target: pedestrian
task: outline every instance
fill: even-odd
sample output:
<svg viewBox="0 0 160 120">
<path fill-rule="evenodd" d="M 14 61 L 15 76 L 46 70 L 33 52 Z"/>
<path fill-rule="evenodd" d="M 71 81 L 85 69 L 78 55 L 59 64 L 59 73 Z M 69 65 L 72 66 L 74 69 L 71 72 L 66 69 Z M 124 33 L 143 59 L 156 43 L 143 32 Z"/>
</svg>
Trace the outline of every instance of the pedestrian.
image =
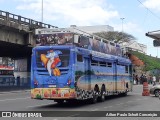
<svg viewBox="0 0 160 120">
<path fill-rule="evenodd" d="M 15 85 L 15 79 L 14 74 L 12 78 L 13 86 Z"/>
<path fill-rule="evenodd" d="M 151 74 L 150 79 L 151 77 L 150 81 L 151 79 L 151 84 L 153 84 L 153 76 Z"/>
<path fill-rule="evenodd" d="M 142 74 L 140 78 L 140 84 L 143 84 L 144 79 L 144 75 Z"/>
<path fill-rule="evenodd" d="M 153 81 L 153 86 L 157 85 L 156 84 L 156 78 L 153 74 L 153 79 L 152 77 Z"/>
<path fill-rule="evenodd" d="M 152 84 L 152 76 L 150 74 L 148 77 L 148 84 Z"/>
<path fill-rule="evenodd" d="M 158 79 L 159 85 L 160 83 L 160 77 L 159 75 Z"/>
<path fill-rule="evenodd" d="M 20 84 L 20 76 L 17 76 L 17 85 L 19 88 Z"/>
<path fill-rule="evenodd" d="M 136 78 L 134 73 L 133 75 L 133 80 L 134 86 L 136 83 Z"/>
<path fill-rule="evenodd" d="M 135 76 L 136 84 L 138 85 L 139 80 L 138 75 Z"/>
<path fill-rule="evenodd" d="M 146 75 L 144 75 L 144 79 L 143 82 L 147 82 L 148 84 L 148 81 Z"/>
</svg>

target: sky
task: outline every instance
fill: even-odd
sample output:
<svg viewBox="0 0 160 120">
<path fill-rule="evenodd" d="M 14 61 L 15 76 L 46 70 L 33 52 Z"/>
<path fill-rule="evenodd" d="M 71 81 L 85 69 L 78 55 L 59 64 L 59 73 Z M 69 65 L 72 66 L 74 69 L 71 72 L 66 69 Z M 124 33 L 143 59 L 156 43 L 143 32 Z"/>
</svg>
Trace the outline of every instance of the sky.
<svg viewBox="0 0 160 120">
<path fill-rule="evenodd" d="M 101 25 L 109 25 L 113 27 L 115 31 L 122 31 L 122 24 L 123 22 L 123 31 L 132 35 L 136 38 L 136 41 L 142 44 L 147 45 L 147 54 L 149 55 L 156 56 L 160 57 L 160 48 L 153 47 L 153 39 L 149 38 L 144 34 L 150 31 L 160 30 L 160 0 L 5 0 L 0 0 L 0 10 L 19 15 L 25 17 L 33 19 L 37 21 L 43 21 L 44 23 L 59 27 L 59 28 L 63 27 L 70 27 L 70 25 L 84 26 Z M 43 18 L 42 15 L 42 1 L 43 1 Z M 124 18 L 122 22 L 121 18 Z"/>
</svg>

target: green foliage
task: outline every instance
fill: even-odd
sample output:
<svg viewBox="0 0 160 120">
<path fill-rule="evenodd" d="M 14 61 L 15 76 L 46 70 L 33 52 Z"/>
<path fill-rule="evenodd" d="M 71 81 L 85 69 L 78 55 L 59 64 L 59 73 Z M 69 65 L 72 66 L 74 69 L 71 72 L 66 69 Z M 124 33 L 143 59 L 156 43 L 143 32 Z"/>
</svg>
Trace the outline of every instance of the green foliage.
<svg viewBox="0 0 160 120">
<path fill-rule="evenodd" d="M 36 97 L 37 99 L 41 99 L 41 95 L 37 94 Z"/>
<path fill-rule="evenodd" d="M 86 73 L 84 74 L 89 75 L 94 75 L 94 71 L 88 70 L 84 72 Z"/>
<path fill-rule="evenodd" d="M 135 37 L 127 33 L 115 31 L 110 31 L 108 32 L 104 32 L 92 33 L 107 40 L 111 41 L 115 41 L 117 43 L 129 42 L 129 41 L 137 39 Z"/>
<path fill-rule="evenodd" d="M 77 71 L 76 70 L 75 75 L 79 75 L 80 76 L 84 74 L 85 73 L 81 71 Z"/>
<path fill-rule="evenodd" d="M 145 65 L 144 70 L 145 71 L 147 71 L 155 69 L 160 69 L 160 59 L 158 58 L 153 57 L 146 55 L 142 53 L 140 53 L 136 51 L 131 51 L 130 53 L 136 56 L 141 60 L 143 61 Z"/>
<path fill-rule="evenodd" d="M 76 71 L 75 74 L 75 81 L 79 81 L 78 80 L 82 75 L 84 75 L 84 72 L 80 71 Z"/>
</svg>

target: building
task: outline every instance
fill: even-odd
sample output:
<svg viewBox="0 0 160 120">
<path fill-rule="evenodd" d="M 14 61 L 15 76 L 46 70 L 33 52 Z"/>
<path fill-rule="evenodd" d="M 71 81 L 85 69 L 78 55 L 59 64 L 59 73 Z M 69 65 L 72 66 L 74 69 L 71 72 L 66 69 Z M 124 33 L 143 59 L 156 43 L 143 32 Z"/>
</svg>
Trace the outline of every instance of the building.
<svg viewBox="0 0 160 120">
<path fill-rule="evenodd" d="M 87 33 L 91 34 L 99 32 L 103 32 L 114 31 L 114 28 L 111 26 L 107 25 L 103 25 L 89 26 L 81 26 L 71 25 L 70 28 L 75 28 L 76 31 L 74 32 L 80 32 L 81 31 L 83 35 L 83 32 L 86 32 L 87 35 Z"/>
<path fill-rule="evenodd" d="M 134 41 L 124 42 L 120 45 L 122 46 L 120 47 L 132 49 L 133 51 L 137 51 L 141 53 L 147 53 L 147 46 L 143 44 L 141 44 L 133 40 Z"/>
</svg>

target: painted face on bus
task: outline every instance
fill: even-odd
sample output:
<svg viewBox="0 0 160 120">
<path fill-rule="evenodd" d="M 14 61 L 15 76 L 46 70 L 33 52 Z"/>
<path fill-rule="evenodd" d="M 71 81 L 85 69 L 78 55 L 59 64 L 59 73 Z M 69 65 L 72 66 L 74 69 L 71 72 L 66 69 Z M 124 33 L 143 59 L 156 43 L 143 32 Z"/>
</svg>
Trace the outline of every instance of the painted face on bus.
<svg viewBox="0 0 160 120">
<path fill-rule="evenodd" d="M 105 53 L 110 53 L 109 45 L 110 44 L 106 43 L 105 48 Z"/>
<path fill-rule="evenodd" d="M 92 49 L 96 51 L 99 51 L 100 49 L 100 45 L 98 40 L 94 40 L 92 41 L 93 45 L 92 43 Z"/>
</svg>

